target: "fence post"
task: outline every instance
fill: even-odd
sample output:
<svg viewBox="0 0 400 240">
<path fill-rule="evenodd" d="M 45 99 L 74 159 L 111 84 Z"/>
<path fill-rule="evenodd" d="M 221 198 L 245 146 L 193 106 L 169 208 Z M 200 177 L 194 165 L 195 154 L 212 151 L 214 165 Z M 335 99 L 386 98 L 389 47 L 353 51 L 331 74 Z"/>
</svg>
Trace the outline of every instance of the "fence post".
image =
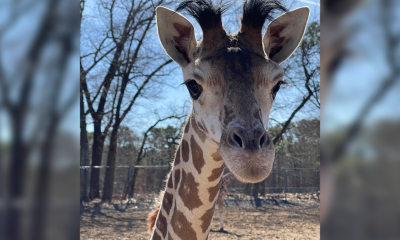
<svg viewBox="0 0 400 240">
<path fill-rule="evenodd" d="M 127 191 L 127 196 L 128 200 L 127 204 L 129 204 L 130 190 L 130 182 L 131 170 L 131 166 L 129 166 L 128 169 L 127 185 L 128 190 Z"/>
<path fill-rule="evenodd" d="M 285 201 L 287 201 L 286 197 L 287 189 L 287 170 L 284 170 L 284 182 L 285 196 Z"/>
</svg>

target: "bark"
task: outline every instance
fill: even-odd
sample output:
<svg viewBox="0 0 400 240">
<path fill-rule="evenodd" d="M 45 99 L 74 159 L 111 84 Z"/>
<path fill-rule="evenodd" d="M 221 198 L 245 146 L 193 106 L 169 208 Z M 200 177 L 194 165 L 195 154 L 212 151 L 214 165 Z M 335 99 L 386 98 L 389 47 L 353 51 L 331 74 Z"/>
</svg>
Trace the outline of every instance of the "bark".
<svg viewBox="0 0 400 240">
<path fill-rule="evenodd" d="M 110 143 L 107 161 L 107 166 L 111 166 L 111 168 L 106 168 L 106 169 L 103 192 L 102 201 L 105 202 L 109 202 L 112 200 L 114 183 L 114 179 L 115 169 L 114 167 L 116 162 L 117 146 L 117 141 L 118 127 L 114 128 L 111 134 L 110 139 Z"/>
<path fill-rule="evenodd" d="M 80 165 L 83 166 L 88 166 L 89 164 L 89 153 L 88 142 L 86 126 L 86 119 L 84 111 L 83 94 L 82 90 L 81 92 L 80 101 L 80 117 L 81 115 L 80 124 L 80 148 L 81 146 L 80 153 Z M 80 197 L 80 201 L 83 202 L 88 202 L 89 200 L 89 170 L 85 168 L 86 169 L 80 169 L 80 190 L 81 188 Z"/>
<path fill-rule="evenodd" d="M 102 134 L 101 129 L 101 123 L 99 123 L 95 121 L 94 124 L 94 133 L 93 137 L 92 154 L 92 163 L 91 165 L 92 167 L 101 165 L 101 160 L 103 151 L 105 136 Z M 100 169 L 98 168 L 92 168 L 91 170 L 90 181 L 90 191 L 89 195 L 90 199 L 99 198 L 100 196 L 99 189 L 100 191 L 99 183 Z"/>
</svg>

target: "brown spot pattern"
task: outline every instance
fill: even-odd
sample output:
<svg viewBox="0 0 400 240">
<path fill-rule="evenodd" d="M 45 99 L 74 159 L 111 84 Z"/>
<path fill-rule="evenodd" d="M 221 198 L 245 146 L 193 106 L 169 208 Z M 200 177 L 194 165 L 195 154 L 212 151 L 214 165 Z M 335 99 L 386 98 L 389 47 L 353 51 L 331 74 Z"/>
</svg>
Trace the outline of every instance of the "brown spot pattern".
<svg viewBox="0 0 400 240">
<path fill-rule="evenodd" d="M 199 191 L 198 189 L 199 183 L 196 182 L 194 176 L 190 173 L 186 173 L 182 168 L 182 179 L 181 184 L 179 190 L 179 195 L 181 198 L 184 204 L 189 210 L 193 210 L 193 209 L 203 205 L 198 195 Z"/>
<path fill-rule="evenodd" d="M 207 134 L 209 133 L 205 123 L 202 118 L 201 120 L 202 126 Z"/>
<path fill-rule="evenodd" d="M 197 135 L 198 135 L 202 142 L 204 142 L 206 138 L 206 134 L 201 130 L 199 128 L 197 124 L 196 123 L 195 119 L 191 119 L 193 120 L 192 123 L 193 128 L 195 131 Z"/>
<path fill-rule="evenodd" d="M 173 186 L 172 180 L 172 176 L 170 173 L 168 179 L 167 185 L 169 189 L 170 187 L 172 190 Z"/>
<path fill-rule="evenodd" d="M 205 131 L 204 127 L 200 121 L 196 122 L 196 123 L 200 130 L 201 129 L 204 133 Z"/>
<path fill-rule="evenodd" d="M 153 238 L 151 239 L 156 240 L 161 240 L 161 238 L 158 234 L 157 232 L 154 232 Z"/>
<path fill-rule="evenodd" d="M 208 179 L 210 182 L 215 180 L 219 178 L 221 175 L 225 167 L 224 163 L 220 168 L 217 168 L 213 169 L 211 174 L 208 178 Z"/>
<path fill-rule="evenodd" d="M 211 131 L 214 135 L 215 133 L 215 129 L 213 125 L 211 125 Z"/>
<path fill-rule="evenodd" d="M 174 179 L 175 177 L 174 184 L 174 189 L 176 190 L 180 180 L 180 169 L 176 169 L 174 172 L 174 176 L 175 174 Z"/>
<path fill-rule="evenodd" d="M 219 153 L 218 151 L 214 153 L 210 156 L 212 156 L 214 161 L 221 161 L 222 159 L 222 158 Z"/>
<path fill-rule="evenodd" d="M 189 160 L 189 145 L 187 141 L 183 139 L 182 140 L 182 158 L 184 162 L 188 162 Z"/>
<path fill-rule="evenodd" d="M 189 132 L 190 126 L 190 119 L 189 119 L 186 124 L 185 127 L 185 128 L 184 132 L 187 133 Z"/>
<path fill-rule="evenodd" d="M 160 230 L 164 239 L 166 237 L 167 229 L 167 221 L 165 217 L 163 216 L 161 212 L 160 213 L 158 217 L 157 224 L 157 226 L 156 224 L 158 230 Z"/>
<path fill-rule="evenodd" d="M 205 164 L 204 158 L 203 156 L 203 152 L 200 146 L 199 146 L 194 138 L 193 134 L 190 141 L 191 145 L 192 159 L 194 167 L 195 167 L 199 174 L 201 174 L 201 169 Z"/>
<path fill-rule="evenodd" d="M 220 182 L 218 182 L 218 184 L 216 186 L 208 188 L 208 191 L 210 195 L 209 196 L 209 202 L 212 202 L 215 198 L 215 197 L 217 194 L 220 188 Z"/>
<path fill-rule="evenodd" d="M 175 160 L 174 165 L 178 165 L 180 162 L 180 146 L 179 146 L 176 152 Z"/>
<path fill-rule="evenodd" d="M 190 239 L 197 240 L 196 233 L 192 227 L 192 225 L 186 218 L 183 213 L 175 208 L 171 221 L 172 228 L 173 228 L 175 233 L 182 239 Z"/>
<path fill-rule="evenodd" d="M 201 226 L 203 233 L 205 233 L 209 226 L 211 222 L 213 215 L 215 207 L 213 205 L 210 209 L 205 212 L 205 213 L 200 219 L 202 222 Z"/>
<path fill-rule="evenodd" d="M 163 200 L 163 204 L 162 206 L 164 210 L 165 208 L 165 210 L 169 216 L 170 213 L 170 210 L 172 206 L 173 199 L 173 195 L 167 192 L 165 192 Z"/>
</svg>

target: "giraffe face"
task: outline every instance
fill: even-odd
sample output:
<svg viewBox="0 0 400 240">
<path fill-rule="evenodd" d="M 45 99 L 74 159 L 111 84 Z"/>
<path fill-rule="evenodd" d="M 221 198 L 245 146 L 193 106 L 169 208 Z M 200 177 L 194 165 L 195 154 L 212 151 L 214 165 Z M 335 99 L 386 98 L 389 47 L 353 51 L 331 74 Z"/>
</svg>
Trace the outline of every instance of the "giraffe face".
<svg viewBox="0 0 400 240">
<path fill-rule="evenodd" d="M 258 182 L 264 180 L 269 174 L 272 168 L 274 157 L 274 147 L 266 130 L 268 126 L 269 115 L 275 95 L 279 89 L 283 76 L 283 71 L 279 64 L 288 58 L 297 47 L 303 36 L 309 13 L 309 8 L 300 8 L 284 14 L 270 24 L 264 36 L 261 35 L 261 29 L 266 17 L 253 17 L 250 10 L 243 14 L 241 28 L 237 34 L 229 34 L 223 29 L 220 11 L 216 10 L 205 1 L 189 2 L 194 5 L 188 7 L 198 21 L 203 31 L 203 39 L 196 42 L 193 25 L 182 15 L 162 7 L 157 7 L 157 27 L 160 40 L 168 55 L 181 66 L 183 72 L 184 80 L 193 101 L 192 115 L 193 127 L 203 142 L 206 137 L 219 145 L 219 152 L 226 165 L 239 180 L 246 182 Z M 267 1 L 259 1 L 262 6 Z M 197 4 L 202 7 L 193 6 Z"/>
<path fill-rule="evenodd" d="M 246 182 L 257 182 L 266 178 L 271 171 L 274 158 L 274 147 L 266 130 L 268 126 L 269 115 L 273 102 L 274 96 L 282 81 L 283 75 L 283 69 L 276 63 L 264 56 L 258 54 L 240 43 L 240 36 L 230 36 L 232 44 L 215 50 L 213 54 L 202 55 L 201 42 L 198 46 L 198 58 L 183 69 L 185 82 L 193 103 L 193 110 L 192 114 L 198 129 L 214 142 L 219 144 L 220 154 L 227 166 L 236 176 L 240 180 Z"/>
</svg>

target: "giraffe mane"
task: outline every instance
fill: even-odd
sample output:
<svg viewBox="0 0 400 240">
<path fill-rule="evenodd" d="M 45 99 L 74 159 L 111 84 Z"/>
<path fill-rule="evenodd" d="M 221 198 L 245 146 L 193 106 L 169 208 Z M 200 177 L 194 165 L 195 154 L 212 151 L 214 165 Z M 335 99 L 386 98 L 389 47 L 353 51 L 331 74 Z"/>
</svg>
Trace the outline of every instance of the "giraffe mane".
<svg viewBox="0 0 400 240">
<path fill-rule="evenodd" d="M 283 6 L 280 0 L 245 0 L 243 6 L 243 10 L 242 17 L 241 21 L 243 25 L 254 28 L 259 29 L 260 33 L 266 19 L 267 20 L 271 21 L 274 19 L 272 14 L 275 10 L 279 10 L 285 12 L 289 10 Z"/>
<path fill-rule="evenodd" d="M 148 232 L 151 233 L 152 233 L 154 228 L 157 217 L 160 210 L 161 203 L 160 202 L 155 205 L 155 209 L 150 213 L 149 214 L 147 220 L 148 228 Z"/>
<path fill-rule="evenodd" d="M 223 13 L 228 9 L 228 5 L 224 4 L 220 4 L 214 5 L 212 0 L 185 0 L 177 7 L 176 11 L 181 11 L 186 10 L 192 17 L 196 19 L 203 31 L 211 29 L 216 27 L 216 24 L 220 24 L 222 28 L 222 21 L 221 17 Z"/>
</svg>

